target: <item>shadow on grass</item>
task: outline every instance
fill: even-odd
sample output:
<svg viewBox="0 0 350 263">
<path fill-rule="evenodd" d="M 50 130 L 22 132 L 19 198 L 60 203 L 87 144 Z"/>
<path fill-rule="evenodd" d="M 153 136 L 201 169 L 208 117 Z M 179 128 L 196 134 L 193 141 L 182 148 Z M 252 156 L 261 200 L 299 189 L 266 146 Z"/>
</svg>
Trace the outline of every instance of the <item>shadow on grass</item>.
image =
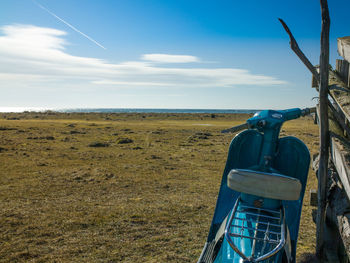
<svg viewBox="0 0 350 263">
<path fill-rule="evenodd" d="M 299 261 L 298 259 L 298 263 L 317 263 L 319 262 L 315 254 L 309 253 L 305 253 L 301 255 Z"/>
</svg>

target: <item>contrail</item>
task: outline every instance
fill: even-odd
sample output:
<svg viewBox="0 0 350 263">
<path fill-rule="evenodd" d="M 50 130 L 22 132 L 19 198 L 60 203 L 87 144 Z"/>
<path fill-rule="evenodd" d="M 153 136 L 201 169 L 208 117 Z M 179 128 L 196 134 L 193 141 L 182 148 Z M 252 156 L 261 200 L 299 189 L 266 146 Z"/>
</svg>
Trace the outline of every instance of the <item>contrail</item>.
<svg viewBox="0 0 350 263">
<path fill-rule="evenodd" d="M 106 50 L 106 48 L 102 45 L 93 39 L 76 28 L 72 25 L 65 21 L 61 18 L 56 15 L 46 8 L 36 1 L 34 0 L 32 0 L 36 5 L 47 12 L 51 15 L 56 18 L 75 31 L 85 37 L 89 40 L 96 44 L 98 46 Z"/>
</svg>

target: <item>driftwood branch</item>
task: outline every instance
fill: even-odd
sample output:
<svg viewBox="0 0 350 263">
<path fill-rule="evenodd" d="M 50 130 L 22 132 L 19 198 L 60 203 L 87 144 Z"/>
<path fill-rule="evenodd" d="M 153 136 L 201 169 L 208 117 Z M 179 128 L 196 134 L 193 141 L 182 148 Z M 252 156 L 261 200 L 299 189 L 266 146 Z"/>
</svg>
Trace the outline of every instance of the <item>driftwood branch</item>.
<svg viewBox="0 0 350 263">
<path fill-rule="evenodd" d="M 328 166 L 329 152 L 329 134 L 328 111 L 328 96 L 329 74 L 329 35 L 330 21 L 327 0 L 320 0 L 322 18 L 321 41 L 320 68 L 320 82 L 319 95 L 320 113 L 319 118 L 320 122 L 319 126 L 320 140 L 320 158 L 318 174 L 318 207 L 316 221 L 316 255 L 322 260 L 324 256 L 323 251 L 325 242 L 324 231 L 326 211 L 326 202 Z"/>
<path fill-rule="evenodd" d="M 345 88 L 335 84 L 329 86 L 329 90 L 336 90 L 346 92 L 348 92 L 349 94 L 350 90 L 347 88 Z"/>
<path fill-rule="evenodd" d="M 347 134 L 350 134 L 350 128 L 346 125 L 345 120 L 346 120 L 344 116 L 342 116 L 342 113 L 337 104 L 333 105 L 328 99 L 328 105 L 331 110 L 332 111 L 335 118 L 337 122 L 341 127 Z"/>
<path fill-rule="evenodd" d="M 319 83 L 320 78 L 318 73 L 316 69 L 313 65 L 301 50 L 293 35 L 288 27 L 284 21 L 280 18 L 278 18 L 280 22 L 289 36 L 290 40 L 290 46 L 291 48 L 296 54 L 304 64 L 310 71 L 313 75 L 318 83 Z"/>
<path fill-rule="evenodd" d="M 339 101 L 341 97 L 338 93 L 334 92 L 331 88 L 333 86 L 330 86 L 329 89 L 329 93 L 334 102 L 334 105 L 336 109 L 341 116 L 344 121 L 343 123 L 348 127 L 349 127 L 350 119 L 349 111 L 344 109 L 344 104 Z M 344 134 L 345 136 L 349 136 L 350 134 L 344 128 Z"/>
</svg>

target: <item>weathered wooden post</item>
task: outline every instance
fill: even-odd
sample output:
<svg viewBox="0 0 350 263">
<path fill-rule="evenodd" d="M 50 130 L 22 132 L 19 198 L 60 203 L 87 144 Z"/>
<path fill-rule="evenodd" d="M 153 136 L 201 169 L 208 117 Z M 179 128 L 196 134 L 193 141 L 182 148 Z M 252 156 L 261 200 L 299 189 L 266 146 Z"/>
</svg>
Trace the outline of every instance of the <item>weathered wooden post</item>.
<svg viewBox="0 0 350 263">
<path fill-rule="evenodd" d="M 279 19 L 290 38 L 290 44 L 291 48 L 297 55 L 310 71 L 313 75 L 313 83 L 318 83 L 319 95 L 319 103 L 317 112 L 319 117 L 320 149 L 320 153 L 318 173 L 318 207 L 316 220 L 317 228 L 316 254 L 321 261 L 324 255 L 322 253 L 324 246 L 324 231 L 326 212 L 327 177 L 328 173 L 329 147 L 329 134 L 328 111 L 328 97 L 329 75 L 329 35 L 330 21 L 327 0 L 320 0 L 322 18 L 321 41 L 321 49 L 319 73 L 300 49 L 290 30 L 289 29 L 282 19 Z"/>
<path fill-rule="evenodd" d="M 318 258 L 322 260 L 324 255 L 322 253 L 324 246 L 324 229 L 326 213 L 326 202 L 328 166 L 329 152 L 329 134 L 328 111 L 328 96 L 329 74 L 329 35 L 330 21 L 327 0 L 320 0 L 322 17 L 321 42 L 320 67 L 319 97 L 319 116 L 320 152 L 318 175 L 318 207 L 316 221 L 316 254 Z"/>
</svg>

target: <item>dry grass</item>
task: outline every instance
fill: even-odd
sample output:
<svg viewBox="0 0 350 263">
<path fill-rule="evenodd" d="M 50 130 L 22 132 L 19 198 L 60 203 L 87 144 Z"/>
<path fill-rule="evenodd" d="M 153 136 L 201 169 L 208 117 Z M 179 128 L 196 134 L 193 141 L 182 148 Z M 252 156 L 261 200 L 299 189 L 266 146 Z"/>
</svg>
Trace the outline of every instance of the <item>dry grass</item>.
<svg viewBox="0 0 350 263">
<path fill-rule="evenodd" d="M 243 122 L 248 115 L 164 114 L 79 114 L 24 113 L 20 114 L 0 114 L 0 262 L 196 262 L 206 238 L 213 213 L 221 177 L 224 167 L 228 148 L 232 135 L 221 134 L 220 130 Z M 311 170 L 303 210 L 298 252 L 298 256 L 304 253 L 312 253 L 314 249 L 315 227 L 311 217 L 311 208 L 308 204 L 309 188 L 316 188 L 316 178 Z M 283 135 L 295 135 L 307 143 L 312 154 L 317 151 L 317 126 L 305 118 L 285 124 Z"/>
</svg>

